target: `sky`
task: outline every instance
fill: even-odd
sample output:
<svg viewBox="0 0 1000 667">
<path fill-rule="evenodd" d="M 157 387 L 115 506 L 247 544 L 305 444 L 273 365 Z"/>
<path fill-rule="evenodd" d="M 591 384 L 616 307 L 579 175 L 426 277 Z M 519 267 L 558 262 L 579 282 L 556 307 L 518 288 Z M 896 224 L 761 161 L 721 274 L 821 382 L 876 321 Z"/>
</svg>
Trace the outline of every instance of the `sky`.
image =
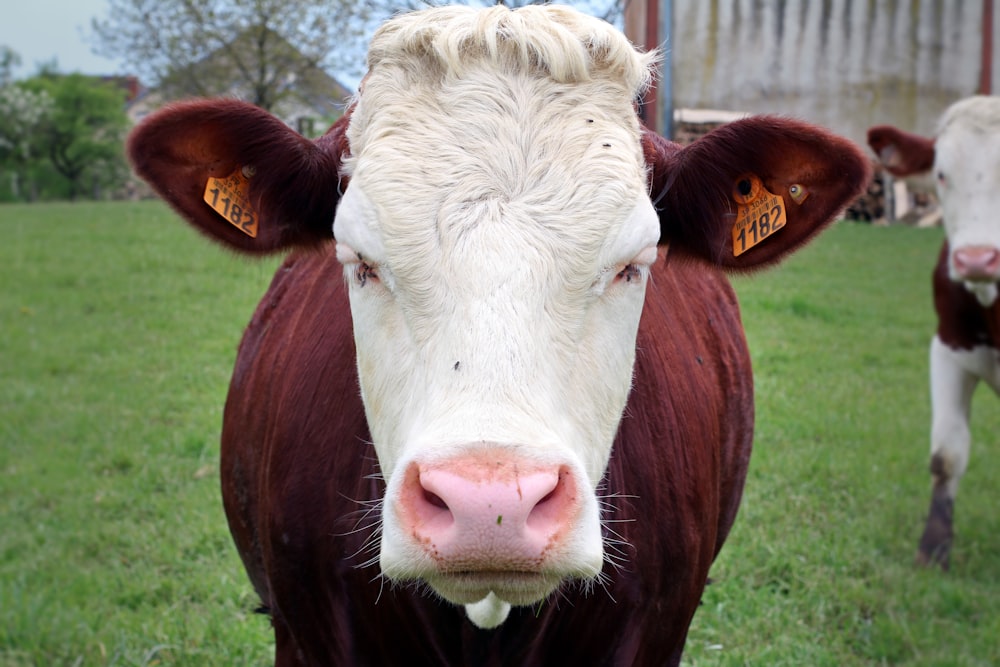
<svg viewBox="0 0 1000 667">
<path fill-rule="evenodd" d="M 41 64 L 56 59 L 59 72 L 77 72 L 96 75 L 125 73 L 118 62 L 94 55 L 86 38 L 91 32 L 91 20 L 95 18 L 106 19 L 109 9 L 107 0 L 0 0 L 0 45 L 11 47 L 21 58 L 22 64 L 15 73 L 19 78 L 33 75 Z"/>
</svg>

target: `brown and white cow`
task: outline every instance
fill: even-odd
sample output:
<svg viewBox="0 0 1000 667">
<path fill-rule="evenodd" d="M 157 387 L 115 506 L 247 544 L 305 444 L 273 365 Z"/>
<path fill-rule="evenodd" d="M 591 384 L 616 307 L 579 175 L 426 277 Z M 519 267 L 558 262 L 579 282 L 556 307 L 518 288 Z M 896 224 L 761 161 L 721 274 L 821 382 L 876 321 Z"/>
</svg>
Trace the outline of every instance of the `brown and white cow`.
<svg viewBox="0 0 1000 667">
<path fill-rule="evenodd" d="M 386 22 L 371 41 L 368 76 L 348 113 L 317 141 L 307 141 L 266 112 L 230 99 L 173 104 L 146 120 L 129 138 L 134 168 L 196 228 L 231 248 L 254 255 L 292 249 L 254 314 L 241 343 L 224 415 L 221 464 L 224 501 L 230 528 L 252 583 L 272 616 L 278 665 L 677 665 L 712 562 L 733 524 L 745 479 L 753 430 L 752 376 L 736 298 L 722 270 L 747 271 L 772 264 L 813 236 L 857 194 L 868 176 L 866 161 L 854 145 L 812 125 L 764 116 L 734 122 L 684 149 L 641 128 L 632 103 L 649 82 L 653 54 L 640 54 L 612 27 L 563 7 L 437 8 Z"/>
<path fill-rule="evenodd" d="M 921 137 L 890 126 L 871 127 L 867 140 L 889 172 L 900 178 L 933 170 L 946 236 L 933 275 L 933 296 L 939 324 L 930 346 L 930 376 L 932 411 L 931 454 L 932 494 L 929 513 L 917 554 L 917 562 L 948 568 L 953 535 L 953 506 L 958 484 L 967 468 L 970 448 L 969 418 L 972 395 L 981 380 L 1000 394 L 1000 305 L 997 300 L 1000 277 L 1000 222 L 996 219 L 1000 208 L 1000 97 L 976 96 L 954 103 L 941 117 L 936 138 Z"/>
</svg>

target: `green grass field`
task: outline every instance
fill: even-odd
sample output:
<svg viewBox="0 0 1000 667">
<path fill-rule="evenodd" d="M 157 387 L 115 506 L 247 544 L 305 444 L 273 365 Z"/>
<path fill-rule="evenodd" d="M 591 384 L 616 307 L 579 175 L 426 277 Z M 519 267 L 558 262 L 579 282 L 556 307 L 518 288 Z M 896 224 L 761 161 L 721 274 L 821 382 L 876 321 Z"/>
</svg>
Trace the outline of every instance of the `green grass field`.
<svg viewBox="0 0 1000 667">
<path fill-rule="evenodd" d="M 252 612 L 257 603 L 229 537 L 218 489 L 217 457 L 222 405 L 239 337 L 277 262 L 238 259 L 201 239 L 157 202 L 0 207 L 0 666 L 266 665 L 273 652 L 268 621 Z M 921 571 L 911 564 L 929 496 L 927 346 L 933 327 L 929 277 L 941 231 L 839 224 L 808 248 L 774 271 L 736 280 L 755 367 L 758 402 L 756 444 L 742 509 L 689 634 L 685 665 L 1000 665 L 1000 467 L 991 455 L 1000 447 L 1000 409 L 986 388 L 976 394 L 972 462 L 956 503 L 957 537 L 951 572 Z"/>
</svg>

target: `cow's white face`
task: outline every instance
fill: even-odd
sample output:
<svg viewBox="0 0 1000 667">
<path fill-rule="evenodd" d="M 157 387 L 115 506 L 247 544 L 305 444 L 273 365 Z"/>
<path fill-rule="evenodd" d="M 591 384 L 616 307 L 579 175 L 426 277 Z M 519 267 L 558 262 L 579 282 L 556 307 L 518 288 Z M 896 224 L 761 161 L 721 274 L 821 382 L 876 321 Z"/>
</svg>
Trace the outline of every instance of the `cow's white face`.
<svg viewBox="0 0 1000 667">
<path fill-rule="evenodd" d="M 600 481 L 630 385 L 636 334 L 648 269 L 656 258 L 660 224 L 643 189 L 630 200 L 594 209 L 594 219 L 574 220 L 558 209 L 528 213 L 490 201 L 462 204 L 450 219 L 384 220 L 385 210 L 369 199 L 363 183 L 354 180 L 345 195 L 336 217 L 337 252 L 349 283 L 363 395 L 382 472 L 389 482 L 402 462 L 418 456 L 446 457 L 476 442 L 517 445 L 532 456 L 573 458 L 592 488 Z M 417 244 L 409 233 L 402 243 L 392 229 L 401 225 L 421 229 L 424 242 Z"/>
<path fill-rule="evenodd" d="M 942 128 L 935 144 L 934 174 L 950 248 L 949 269 L 952 280 L 968 283 L 973 289 L 980 290 L 986 285 L 1000 280 L 1000 99 L 979 97 L 952 106 L 942 121 Z"/>
<path fill-rule="evenodd" d="M 576 220 L 557 209 L 529 214 L 488 201 L 462 205 L 450 219 L 385 220 L 386 209 L 373 203 L 359 178 L 348 188 L 335 221 L 339 256 L 349 283 L 362 393 L 381 470 L 388 484 L 383 520 L 381 565 L 389 578 L 425 578 L 440 594 L 455 603 L 475 603 L 491 592 L 514 604 L 529 604 L 545 596 L 566 576 L 592 578 L 600 571 L 603 557 L 596 489 L 601 479 L 630 386 L 636 335 L 649 265 L 655 260 L 660 226 L 644 190 L 633 194 L 632 200 L 593 208 L 594 219 Z M 407 471 L 423 472 L 481 456 L 510 467 L 566 470 L 574 503 L 560 519 L 569 533 L 554 552 L 530 565 L 544 575 L 511 587 L 497 581 L 449 581 L 414 536 L 415 522 L 400 505 L 414 479 Z M 399 242 L 390 230 L 400 224 L 424 229 L 424 243 Z M 490 544 L 486 551 L 503 549 L 502 544 Z M 559 234 L 546 227 L 566 226 Z M 514 566 L 497 563 L 498 572 Z"/>
<path fill-rule="evenodd" d="M 409 73 L 387 65 L 371 69 L 351 120 L 350 183 L 337 212 L 334 230 L 350 293 L 362 394 L 374 444 L 386 483 L 380 561 L 384 575 L 396 580 L 421 579 L 450 602 L 468 605 L 472 618 L 484 626 L 501 622 L 509 606 L 537 603 L 567 578 L 595 578 L 604 562 L 596 493 L 630 388 L 636 336 L 649 267 L 654 261 L 661 228 L 646 191 L 646 175 L 629 84 L 605 76 L 566 85 L 538 75 L 498 75 L 496 66 L 465 63 L 461 78 L 399 84 Z"/>
</svg>

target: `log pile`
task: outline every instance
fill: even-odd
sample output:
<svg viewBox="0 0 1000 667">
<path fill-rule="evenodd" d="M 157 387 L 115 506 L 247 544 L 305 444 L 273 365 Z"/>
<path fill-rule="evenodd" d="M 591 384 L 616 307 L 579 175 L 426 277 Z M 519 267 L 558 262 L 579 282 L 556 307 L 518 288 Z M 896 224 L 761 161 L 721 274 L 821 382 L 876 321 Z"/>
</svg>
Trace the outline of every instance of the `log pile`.
<svg viewBox="0 0 1000 667">
<path fill-rule="evenodd" d="M 886 175 L 883 170 L 878 169 L 873 172 L 873 177 L 869 183 L 867 191 L 846 208 L 844 215 L 845 219 L 871 223 L 884 223 L 886 219 Z"/>
</svg>

